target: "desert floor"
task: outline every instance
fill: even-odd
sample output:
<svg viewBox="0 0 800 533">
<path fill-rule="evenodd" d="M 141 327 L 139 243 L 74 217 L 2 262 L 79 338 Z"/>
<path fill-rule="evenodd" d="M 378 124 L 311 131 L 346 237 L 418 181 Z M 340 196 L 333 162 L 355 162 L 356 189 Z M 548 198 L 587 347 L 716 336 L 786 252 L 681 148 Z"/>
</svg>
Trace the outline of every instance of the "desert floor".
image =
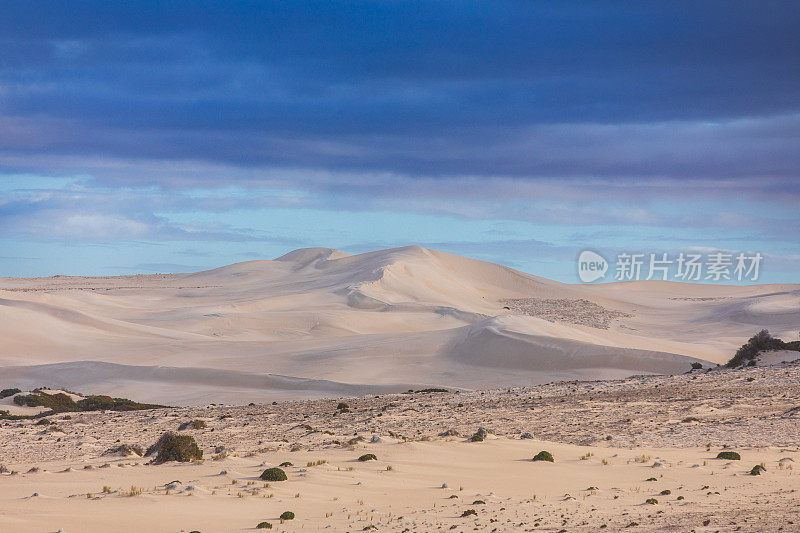
<svg viewBox="0 0 800 533">
<path fill-rule="evenodd" d="M 477 391 L 413 393 L 285 402 L 232 407 L 217 405 L 121 413 L 80 413 L 53 415 L 51 426 L 37 426 L 30 420 L 3 422 L 0 437 L 4 473 L 0 479 L 0 530 L 18 532 L 254 531 L 257 523 L 268 520 L 276 531 L 320 530 L 349 531 L 588 531 L 625 529 L 632 531 L 799 531 L 800 523 L 800 366 L 795 362 L 777 366 L 668 376 L 644 376 L 614 381 L 552 383 L 528 388 Z M 192 419 L 205 421 L 206 429 L 180 431 L 194 436 L 205 454 L 203 462 L 151 465 L 146 457 L 104 454 L 120 444 L 150 445 L 164 432 Z M 264 469 L 288 461 L 288 481 L 266 484 L 257 478 Z M 722 449 L 741 453 L 740 462 L 715 459 Z M 553 453 L 554 463 L 531 461 L 541 449 Z M 468 441 L 481 427 L 488 432 L 484 442 Z M 281 523 L 278 515 L 289 509 L 297 518 Z M 374 452 L 378 461 L 358 462 L 358 456 Z M 748 474 L 757 463 L 767 468 L 760 476 Z M 349 403 L 349 413 L 337 409 L 339 402 Z M 470 508 L 478 515 L 461 517 Z"/>
</svg>

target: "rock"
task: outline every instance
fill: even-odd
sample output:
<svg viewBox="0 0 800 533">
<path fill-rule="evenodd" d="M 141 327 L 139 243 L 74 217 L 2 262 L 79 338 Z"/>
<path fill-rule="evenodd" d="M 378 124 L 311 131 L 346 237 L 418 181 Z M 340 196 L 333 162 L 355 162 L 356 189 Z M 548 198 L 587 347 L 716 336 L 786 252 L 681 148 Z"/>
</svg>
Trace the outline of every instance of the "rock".
<svg viewBox="0 0 800 533">
<path fill-rule="evenodd" d="M 453 429 L 449 429 L 445 431 L 438 434 L 438 436 L 442 437 L 453 436 L 459 436 L 459 434 L 457 430 Z"/>
<path fill-rule="evenodd" d="M 532 434 L 529 432 L 524 432 L 520 437 L 520 439 L 532 439 L 534 438 Z"/>
</svg>

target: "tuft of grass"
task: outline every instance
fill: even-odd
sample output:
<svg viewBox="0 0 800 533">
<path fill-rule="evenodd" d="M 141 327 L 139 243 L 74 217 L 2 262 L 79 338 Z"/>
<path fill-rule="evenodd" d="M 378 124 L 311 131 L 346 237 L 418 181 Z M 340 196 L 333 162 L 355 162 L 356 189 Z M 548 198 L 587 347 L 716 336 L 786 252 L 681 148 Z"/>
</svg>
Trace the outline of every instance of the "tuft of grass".
<svg viewBox="0 0 800 533">
<path fill-rule="evenodd" d="M 532 461 L 543 461 L 554 462 L 554 460 L 553 456 L 550 452 L 546 451 L 540 451 L 537 455 L 533 457 Z"/>
<path fill-rule="evenodd" d="M 273 467 L 274 468 L 269 468 L 263 471 L 259 477 L 262 480 L 270 482 L 285 481 L 288 479 L 285 472 L 281 468 Z"/>
<path fill-rule="evenodd" d="M 741 457 L 739 453 L 731 451 L 721 451 L 723 452 L 719 452 L 716 458 L 718 459 L 731 460 L 741 460 Z"/>
<path fill-rule="evenodd" d="M 358 461 L 363 462 L 373 460 L 377 460 L 376 454 L 368 453 L 363 455 L 358 458 Z"/>
</svg>

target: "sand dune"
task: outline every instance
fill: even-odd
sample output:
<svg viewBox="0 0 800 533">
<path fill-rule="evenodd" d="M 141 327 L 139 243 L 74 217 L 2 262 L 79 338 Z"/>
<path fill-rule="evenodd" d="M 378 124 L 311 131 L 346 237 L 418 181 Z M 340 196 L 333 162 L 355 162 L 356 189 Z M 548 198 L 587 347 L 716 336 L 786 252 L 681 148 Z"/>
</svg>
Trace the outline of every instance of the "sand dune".
<svg viewBox="0 0 800 533">
<path fill-rule="evenodd" d="M 795 338 L 800 317 L 800 285 L 770 285 L 742 287 L 646 282 L 586 286 L 564 284 L 489 263 L 413 246 L 354 255 L 326 248 L 300 249 L 271 261 L 251 261 L 191 274 L 103 277 L 0 278 L 0 382 L 4 385 L 69 387 L 89 393 L 105 393 L 121 388 L 140 401 L 187 404 L 215 401 L 266 401 L 282 394 L 290 397 L 401 391 L 411 386 L 448 386 L 466 388 L 544 383 L 556 379 L 592 379 L 636 374 L 685 372 L 693 361 L 721 363 L 747 338 L 762 327 L 788 339 Z M 613 319 L 598 322 L 590 319 L 605 309 Z M 510 299 L 521 304 L 512 308 L 502 302 Z"/>
</svg>

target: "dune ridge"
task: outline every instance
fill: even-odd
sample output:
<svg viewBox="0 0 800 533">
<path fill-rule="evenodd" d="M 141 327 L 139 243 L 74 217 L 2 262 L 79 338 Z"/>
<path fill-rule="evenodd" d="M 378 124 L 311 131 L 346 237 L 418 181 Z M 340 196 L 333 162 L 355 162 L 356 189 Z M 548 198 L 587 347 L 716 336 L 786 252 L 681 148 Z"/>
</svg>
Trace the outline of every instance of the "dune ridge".
<svg viewBox="0 0 800 533">
<path fill-rule="evenodd" d="M 187 405 L 213 401 L 262 401 L 275 398 L 400 391 L 409 386 L 444 386 L 465 388 L 528 385 L 563 379 L 619 378 L 635 374 L 672 374 L 686 371 L 694 361 L 706 366 L 723 362 L 751 335 L 764 327 L 786 339 L 794 339 L 800 318 L 800 285 L 716 286 L 661 282 L 578 285 L 564 284 L 495 264 L 412 246 L 353 255 L 329 248 L 298 249 L 273 260 L 248 261 L 197 273 L 100 277 L 0 278 L 0 381 L 6 386 L 68 386 L 91 393 L 104 393 L 121 386 L 140 401 Z M 573 305 L 607 315 L 597 324 L 559 312 Z M 559 304 L 541 317 L 525 310 L 541 308 L 540 302 Z M 508 308 L 507 301 L 524 302 L 519 310 Z M 290 383 L 275 380 L 275 376 L 291 376 Z"/>
</svg>

